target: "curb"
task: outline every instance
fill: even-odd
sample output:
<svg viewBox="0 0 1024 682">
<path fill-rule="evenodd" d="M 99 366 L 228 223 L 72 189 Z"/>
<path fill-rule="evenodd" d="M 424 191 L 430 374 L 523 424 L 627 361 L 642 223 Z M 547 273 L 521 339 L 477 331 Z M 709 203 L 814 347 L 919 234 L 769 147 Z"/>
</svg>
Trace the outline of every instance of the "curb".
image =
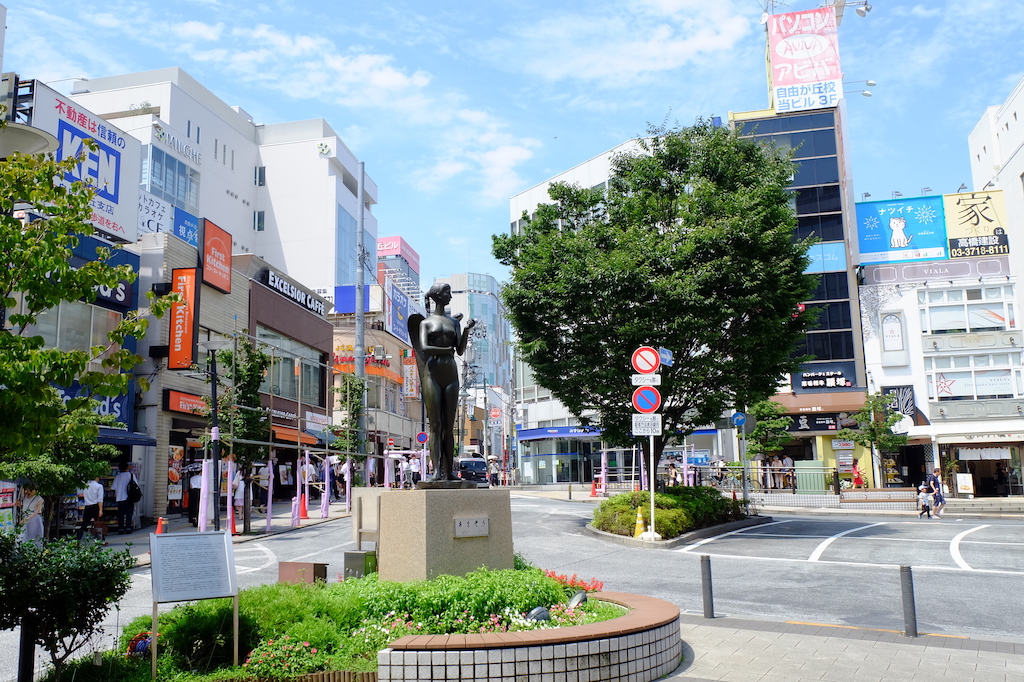
<svg viewBox="0 0 1024 682">
<path fill-rule="evenodd" d="M 267 532 L 255 533 L 248 535 L 238 535 L 232 536 L 232 544 L 240 544 L 289 532 L 349 517 L 352 514 L 344 513 L 343 514 L 323 519 L 307 519 L 307 523 L 299 526 L 291 526 Z M 151 557 L 149 551 L 144 554 L 135 557 L 137 563 L 131 568 L 142 568 L 150 566 L 151 562 Z"/>
<path fill-rule="evenodd" d="M 884 510 L 874 510 L 864 509 L 860 510 L 825 508 L 799 507 L 760 507 L 762 511 L 782 515 L 815 516 L 894 516 L 913 518 L 918 518 L 918 511 Z M 1004 513 L 992 513 L 988 514 L 975 512 L 958 513 L 947 508 L 943 512 L 943 518 L 951 520 L 958 519 L 967 519 L 1024 520 L 1024 514 Z"/>
<path fill-rule="evenodd" d="M 588 524 L 583 528 L 584 533 L 600 539 L 625 546 L 654 549 L 671 549 L 680 545 L 690 544 L 695 541 L 740 529 L 766 524 L 773 521 L 772 517 L 762 516 L 756 516 L 749 518 L 708 527 L 689 532 L 672 539 L 654 542 L 630 537 L 613 534 L 599 530 Z"/>
</svg>

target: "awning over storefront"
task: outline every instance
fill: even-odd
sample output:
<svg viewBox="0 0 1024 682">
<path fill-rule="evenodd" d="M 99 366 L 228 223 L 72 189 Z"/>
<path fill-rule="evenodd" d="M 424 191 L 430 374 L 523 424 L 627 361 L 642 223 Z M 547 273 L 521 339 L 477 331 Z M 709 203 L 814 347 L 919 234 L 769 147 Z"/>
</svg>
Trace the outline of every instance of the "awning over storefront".
<svg viewBox="0 0 1024 682">
<path fill-rule="evenodd" d="M 300 443 L 304 445 L 317 445 L 317 437 L 305 432 L 301 432 L 294 428 L 276 425 L 272 427 L 274 437 L 281 440 L 296 443 Z"/>
<path fill-rule="evenodd" d="M 319 445 L 323 445 L 325 444 L 329 447 L 335 447 L 340 440 L 340 438 L 326 430 L 322 430 L 306 429 L 304 432 L 316 438 Z"/>
<path fill-rule="evenodd" d="M 99 432 L 98 442 L 102 444 L 125 445 L 133 445 L 156 446 L 157 443 L 155 439 L 145 434 L 105 427 L 100 426 Z"/>
<path fill-rule="evenodd" d="M 939 444 L 953 444 L 958 443 L 975 447 L 983 447 L 987 443 L 1012 443 L 1024 441 L 1024 422 L 1019 419 L 995 420 L 990 420 L 974 422 L 966 422 L 958 426 L 958 431 L 951 433 L 941 433 L 936 436 Z"/>
</svg>

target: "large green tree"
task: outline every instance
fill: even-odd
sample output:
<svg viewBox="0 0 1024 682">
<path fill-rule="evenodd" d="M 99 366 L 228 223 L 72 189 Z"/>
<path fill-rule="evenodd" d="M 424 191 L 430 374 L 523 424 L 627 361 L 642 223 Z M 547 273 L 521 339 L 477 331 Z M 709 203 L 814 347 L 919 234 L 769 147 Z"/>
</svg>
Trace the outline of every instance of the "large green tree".
<svg viewBox="0 0 1024 682">
<path fill-rule="evenodd" d="M 54 399 L 54 385 L 68 387 L 77 381 L 85 389 L 65 406 L 70 412 L 86 404 L 90 396 L 115 396 L 125 393 L 133 376 L 128 372 L 143 359 L 123 346 L 127 338 L 145 335 L 148 314 L 161 315 L 175 296 L 155 302 L 151 309 L 125 316 L 108 337 L 90 348 L 70 350 L 47 346 L 37 326 L 41 315 L 55 309 L 63 301 L 95 301 L 98 287 L 116 287 L 120 280 L 132 281 L 137 277 L 129 265 L 112 265 L 111 256 L 116 247 L 98 247 L 95 260 L 73 265 L 71 257 L 81 235 L 92 235 L 95 231 L 90 222 L 93 187 L 77 182 L 64 187 L 54 181 L 72 171 L 83 160 L 75 156 L 58 162 L 50 155 L 28 155 L 16 153 L 0 161 L 0 389 L 0 461 L 36 456 L 45 450 L 61 430 L 74 429 L 87 436 L 97 434 L 97 425 L 60 419 L 66 408 Z"/>
<path fill-rule="evenodd" d="M 585 423 L 598 422 L 607 441 L 618 444 L 631 443 L 631 353 L 640 345 L 662 346 L 675 352 L 675 366 L 662 369 L 663 417 L 667 437 L 676 438 L 717 419 L 729 407 L 753 404 L 774 394 L 781 376 L 798 368 L 792 353 L 814 315 L 797 307 L 813 290 L 817 278 L 806 275 L 808 243 L 794 238 L 795 219 L 787 186 L 794 166 L 784 155 L 705 120 L 681 130 L 653 130 L 637 152 L 617 155 L 606 190 L 554 184 L 549 191 L 553 203 L 542 205 L 517 234 L 494 236 L 494 255 L 513 270 L 503 294 L 522 354 L 538 381 Z M 666 440 L 655 440 L 659 453 Z"/>
<path fill-rule="evenodd" d="M 768 455 L 773 452 L 779 451 L 794 438 L 788 430 L 794 419 L 785 415 L 785 407 L 779 403 L 769 400 L 765 400 L 754 404 L 748 410 L 748 416 L 754 421 L 754 425 L 746 437 L 746 453 L 749 460 L 758 455 Z"/>
</svg>

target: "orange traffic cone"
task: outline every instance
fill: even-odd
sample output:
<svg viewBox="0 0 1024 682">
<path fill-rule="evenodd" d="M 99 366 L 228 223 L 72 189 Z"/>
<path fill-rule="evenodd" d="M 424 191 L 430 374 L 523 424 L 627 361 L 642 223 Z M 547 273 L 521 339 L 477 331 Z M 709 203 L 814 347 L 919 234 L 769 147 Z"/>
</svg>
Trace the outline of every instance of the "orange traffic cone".
<svg viewBox="0 0 1024 682">
<path fill-rule="evenodd" d="M 230 516 L 230 529 L 232 535 L 237 535 L 238 533 L 236 529 L 236 520 L 237 514 L 233 512 Z"/>
<path fill-rule="evenodd" d="M 156 534 L 163 534 L 164 530 L 164 518 L 159 516 L 157 525 Z"/>
<path fill-rule="evenodd" d="M 308 519 L 307 503 L 306 498 L 304 493 L 300 499 L 300 507 L 299 505 L 300 512 L 300 519 Z"/>
<path fill-rule="evenodd" d="M 640 491 L 640 487 L 639 483 L 636 483 L 634 487 L 634 492 L 638 492 Z"/>
<path fill-rule="evenodd" d="M 592 481 L 592 485 L 591 490 L 590 497 L 597 497 L 596 486 L 596 479 Z"/>
</svg>

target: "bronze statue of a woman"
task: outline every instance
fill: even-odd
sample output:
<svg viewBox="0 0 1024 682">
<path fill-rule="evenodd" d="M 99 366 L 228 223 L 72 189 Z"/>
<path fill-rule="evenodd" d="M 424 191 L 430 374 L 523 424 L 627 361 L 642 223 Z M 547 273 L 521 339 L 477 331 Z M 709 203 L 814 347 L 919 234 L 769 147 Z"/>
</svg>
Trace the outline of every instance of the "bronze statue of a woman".
<svg viewBox="0 0 1024 682">
<path fill-rule="evenodd" d="M 426 295 L 428 317 L 415 314 L 410 316 L 408 324 L 410 339 L 414 349 L 422 388 L 422 396 L 429 425 L 429 455 L 433 473 L 423 478 L 422 487 L 459 480 L 454 469 L 454 426 L 459 406 L 459 380 L 456 353 L 462 355 L 466 348 L 469 332 L 477 322 L 471 318 L 462 329 L 461 314 L 453 316 L 447 314 L 446 307 L 451 302 L 451 289 L 449 284 L 434 284 Z M 429 304 L 432 299 L 436 303 L 432 313 Z"/>
</svg>

